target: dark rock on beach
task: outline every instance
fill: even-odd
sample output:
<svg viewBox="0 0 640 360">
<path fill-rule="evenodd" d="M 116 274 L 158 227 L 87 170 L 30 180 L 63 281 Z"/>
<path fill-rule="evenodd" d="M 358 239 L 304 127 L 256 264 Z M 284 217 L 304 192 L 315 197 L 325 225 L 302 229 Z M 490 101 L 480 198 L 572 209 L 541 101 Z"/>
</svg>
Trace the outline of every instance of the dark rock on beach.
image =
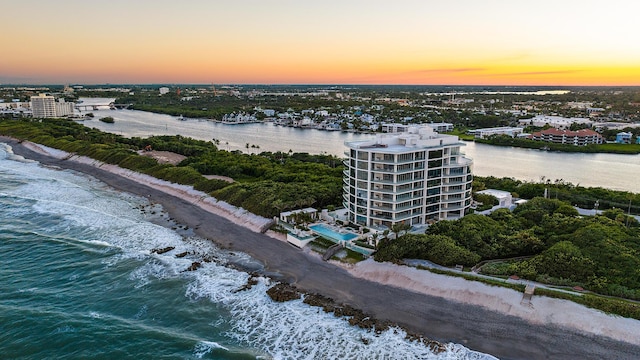
<svg viewBox="0 0 640 360">
<path fill-rule="evenodd" d="M 187 271 L 194 271 L 201 267 L 202 266 L 200 262 L 193 262 L 187 269 Z"/>
<path fill-rule="evenodd" d="M 169 246 L 171 247 L 160 248 L 156 248 L 151 250 L 151 253 L 162 254 L 163 254 L 170 251 L 175 249 L 175 247 L 173 247 Z"/>
<path fill-rule="evenodd" d="M 277 302 L 285 302 L 293 300 L 300 299 L 302 294 L 293 286 L 288 284 L 280 283 L 267 290 L 267 294 L 271 297 L 271 299 Z"/>
</svg>

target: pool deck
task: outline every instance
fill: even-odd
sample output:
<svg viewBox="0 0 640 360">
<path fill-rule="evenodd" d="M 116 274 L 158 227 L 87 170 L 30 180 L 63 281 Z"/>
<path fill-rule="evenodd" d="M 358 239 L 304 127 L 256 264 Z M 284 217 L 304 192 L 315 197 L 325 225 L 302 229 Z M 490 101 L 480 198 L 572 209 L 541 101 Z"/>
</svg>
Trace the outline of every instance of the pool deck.
<svg viewBox="0 0 640 360">
<path fill-rule="evenodd" d="M 309 225 L 309 229 L 315 234 L 331 241 L 353 251 L 357 252 L 366 256 L 370 256 L 375 250 L 356 245 L 353 241 L 362 239 L 367 237 L 365 234 L 359 234 L 353 231 L 347 230 L 341 227 L 323 222 L 320 222 Z M 313 229 L 314 226 L 321 226 L 336 234 L 343 235 L 350 234 L 355 236 L 349 239 L 340 239 Z"/>
</svg>

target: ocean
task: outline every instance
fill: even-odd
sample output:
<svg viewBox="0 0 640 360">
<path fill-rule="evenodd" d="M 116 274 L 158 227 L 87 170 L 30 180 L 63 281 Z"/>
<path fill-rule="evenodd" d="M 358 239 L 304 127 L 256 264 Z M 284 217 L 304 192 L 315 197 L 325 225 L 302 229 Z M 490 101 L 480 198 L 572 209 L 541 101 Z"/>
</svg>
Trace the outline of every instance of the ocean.
<svg viewBox="0 0 640 360">
<path fill-rule="evenodd" d="M 249 289 L 244 288 L 250 276 L 231 264 L 258 269 L 262 266 L 247 255 L 218 248 L 210 241 L 197 237 L 187 228 L 173 222 L 159 204 L 151 204 L 146 198 L 116 191 L 91 177 L 75 172 L 46 167 L 12 154 L 10 146 L 0 144 L 0 317 L 0 359 L 351 359 L 494 359 L 490 355 L 474 352 L 458 344 L 447 344 L 447 351 L 436 355 L 420 343 L 408 340 L 401 329 L 393 328 L 379 334 L 349 325 L 348 319 L 335 317 L 298 300 L 282 303 L 273 302 L 265 291 L 275 283 L 263 276 Z M 194 261 L 201 261 L 205 257 L 213 259 L 194 271 L 187 271 Z M 175 248 L 159 255 L 153 249 Z"/>
</svg>

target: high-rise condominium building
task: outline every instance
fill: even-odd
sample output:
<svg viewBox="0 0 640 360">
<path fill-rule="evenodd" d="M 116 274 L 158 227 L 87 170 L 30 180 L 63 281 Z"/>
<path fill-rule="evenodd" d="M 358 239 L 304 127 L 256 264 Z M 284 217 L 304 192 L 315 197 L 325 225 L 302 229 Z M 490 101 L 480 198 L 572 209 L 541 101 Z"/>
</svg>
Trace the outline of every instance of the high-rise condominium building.
<svg viewBox="0 0 640 360">
<path fill-rule="evenodd" d="M 71 115 L 74 113 L 74 103 L 70 102 L 65 102 L 63 98 L 58 102 L 56 102 L 54 97 L 44 94 L 40 94 L 37 96 L 31 96 L 31 108 L 33 113 L 33 117 L 36 118 L 59 117 Z"/>
<path fill-rule="evenodd" d="M 31 107 L 33 114 L 33 118 L 39 118 L 56 117 L 56 103 L 54 97 L 43 94 L 39 94 L 38 96 L 31 96 Z"/>
<path fill-rule="evenodd" d="M 377 135 L 375 139 L 365 141 L 345 142 L 348 149 L 343 181 L 343 203 L 348 212 L 349 221 L 365 226 L 385 226 L 389 228 L 396 224 L 420 225 L 439 220 L 462 218 L 471 206 L 472 161 L 459 151 L 462 145 L 457 136 L 439 134 L 427 126 L 409 128 L 406 132 Z"/>
</svg>

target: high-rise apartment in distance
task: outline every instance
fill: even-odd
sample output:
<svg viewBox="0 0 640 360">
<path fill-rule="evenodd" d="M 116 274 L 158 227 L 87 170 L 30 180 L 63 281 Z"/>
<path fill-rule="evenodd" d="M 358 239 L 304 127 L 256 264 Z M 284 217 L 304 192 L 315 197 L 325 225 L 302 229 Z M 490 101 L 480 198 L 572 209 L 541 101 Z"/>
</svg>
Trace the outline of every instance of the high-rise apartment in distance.
<svg viewBox="0 0 640 360">
<path fill-rule="evenodd" d="M 33 118 L 39 118 L 56 117 L 56 103 L 54 97 L 43 94 L 39 94 L 38 96 L 31 96 L 31 107 L 33 114 Z"/>
<path fill-rule="evenodd" d="M 348 149 L 343 180 L 343 203 L 348 212 L 349 222 L 365 226 L 385 226 L 389 228 L 396 224 L 422 225 L 433 221 L 462 218 L 471 206 L 472 161 L 459 151 L 463 144 L 457 136 L 439 134 L 427 126 L 403 128 L 403 132 L 376 135 L 375 139 L 365 141 L 345 142 Z"/>
<path fill-rule="evenodd" d="M 56 102 L 55 97 L 44 94 L 40 94 L 37 96 L 31 96 L 31 107 L 34 119 L 35 118 L 60 117 L 70 115 L 72 115 L 74 111 L 74 104 L 71 102 L 65 102 L 63 98 Z"/>
</svg>

